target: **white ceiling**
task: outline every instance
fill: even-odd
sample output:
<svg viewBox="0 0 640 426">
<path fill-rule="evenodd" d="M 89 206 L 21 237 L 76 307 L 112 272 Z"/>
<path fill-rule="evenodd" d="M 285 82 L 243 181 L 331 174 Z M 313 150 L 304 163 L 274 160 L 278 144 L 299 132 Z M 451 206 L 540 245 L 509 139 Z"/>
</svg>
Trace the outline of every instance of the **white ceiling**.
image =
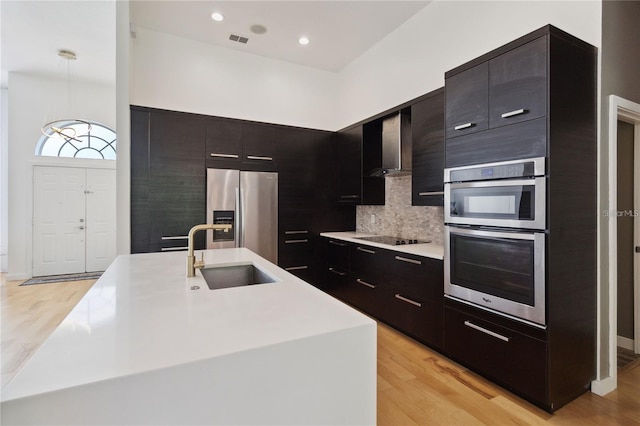
<svg viewBox="0 0 640 426">
<path fill-rule="evenodd" d="M 137 26 L 195 40 L 329 71 L 338 71 L 363 53 L 426 6 L 430 1 L 233 1 L 135 0 L 130 2 L 130 19 Z M 65 78 L 67 62 L 56 55 L 60 49 L 73 50 L 79 59 L 70 63 L 71 79 L 81 79 L 115 85 L 115 1 L 85 0 L 50 1 L 18 0 L 2 0 L 0 4 L 1 22 L 1 49 L 2 87 L 7 87 L 7 72 L 12 71 Z M 267 27 L 267 32 L 262 35 L 253 34 L 249 29 L 254 23 Z M 247 44 L 229 41 L 231 33 L 250 38 Z M 219 24 L 209 17 L 214 10 L 225 14 L 225 20 Z M 306 46 L 299 45 L 298 38 L 305 34 L 312 42 Z"/>
<path fill-rule="evenodd" d="M 130 3 L 131 21 L 137 26 L 167 33 L 182 37 L 329 71 L 338 71 L 363 53 L 427 5 L 429 1 L 168 1 L 138 0 Z M 267 33 L 260 35 L 252 33 L 250 27 L 256 23 L 267 27 Z M 248 44 L 243 44 L 229 40 L 230 33 L 249 38 Z M 221 12 L 226 19 L 219 23 L 212 20 L 210 14 L 215 11 Z M 303 34 L 312 41 L 304 47 L 297 42 Z"/>
<path fill-rule="evenodd" d="M 2 0 L 0 4 L 1 20 L 1 43 L 2 87 L 7 87 L 7 71 L 13 71 L 39 75 L 66 78 L 67 62 L 57 56 L 57 52 L 61 49 L 74 50 L 78 59 L 69 64 L 72 79 L 79 78 L 109 84 L 115 84 L 115 1 L 50 1 Z"/>
</svg>

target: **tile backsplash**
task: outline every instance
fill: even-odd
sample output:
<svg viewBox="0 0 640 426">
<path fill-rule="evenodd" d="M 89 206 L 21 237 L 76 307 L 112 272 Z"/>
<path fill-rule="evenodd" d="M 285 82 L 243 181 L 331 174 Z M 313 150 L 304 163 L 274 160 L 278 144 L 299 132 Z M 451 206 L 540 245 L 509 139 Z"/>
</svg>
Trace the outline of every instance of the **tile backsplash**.
<svg viewBox="0 0 640 426">
<path fill-rule="evenodd" d="M 443 245 L 443 234 L 444 210 L 442 206 L 411 206 L 411 176 L 403 176 L 399 177 L 385 177 L 385 206 L 375 206 L 365 205 L 356 207 L 356 231 L 405 238 L 414 238 L 431 241 L 436 244 Z M 373 214 L 375 218 L 375 223 L 371 223 Z"/>
</svg>

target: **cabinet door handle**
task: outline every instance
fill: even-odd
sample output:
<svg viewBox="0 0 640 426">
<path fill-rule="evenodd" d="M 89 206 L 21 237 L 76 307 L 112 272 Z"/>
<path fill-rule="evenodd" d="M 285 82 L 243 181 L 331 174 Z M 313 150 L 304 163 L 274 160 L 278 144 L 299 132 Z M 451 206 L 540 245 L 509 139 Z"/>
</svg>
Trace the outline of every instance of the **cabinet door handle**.
<svg viewBox="0 0 640 426">
<path fill-rule="evenodd" d="M 330 266 L 329 271 L 336 274 L 340 276 L 344 276 L 347 274 L 344 272 L 342 272 L 335 269 L 331 267 Z"/>
<path fill-rule="evenodd" d="M 370 254 L 375 254 L 376 252 L 374 250 L 366 249 L 358 246 L 356 250 Z"/>
<path fill-rule="evenodd" d="M 464 322 L 464 325 L 474 329 L 491 336 L 497 338 L 506 342 L 508 342 L 511 340 L 509 338 L 502 335 L 489 330 L 475 324 L 474 324 L 468 320 Z"/>
<path fill-rule="evenodd" d="M 341 243 L 331 240 L 330 239 L 329 243 L 340 247 L 345 247 L 346 245 L 346 243 Z"/>
<path fill-rule="evenodd" d="M 354 194 L 352 195 L 341 195 L 340 198 L 343 199 L 354 199 L 359 198 L 359 195 Z"/>
<path fill-rule="evenodd" d="M 469 123 L 461 124 L 454 127 L 454 130 L 461 130 L 469 128 L 473 126 L 474 124 L 470 122 Z"/>
<path fill-rule="evenodd" d="M 211 153 L 210 155 L 211 157 L 222 158 L 238 159 L 239 157 L 239 155 L 235 154 L 227 154 L 215 153 Z"/>
<path fill-rule="evenodd" d="M 271 161 L 273 161 L 273 158 L 268 156 L 259 156 L 247 155 L 247 159 L 252 160 Z"/>
<path fill-rule="evenodd" d="M 413 259 L 407 258 L 400 256 L 395 256 L 395 258 L 396 260 L 414 264 L 419 265 L 423 264 L 422 263 L 421 261 Z"/>
<path fill-rule="evenodd" d="M 429 196 L 444 195 L 444 191 L 435 191 L 433 192 L 421 192 L 417 195 L 422 196 Z"/>
<path fill-rule="evenodd" d="M 291 230 L 293 231 L 285 231 L 285 235 L 303 234 L 308 234 L 308 231 L 304 230 L 296 231 Z"/>
<path fill-rule="evenodd" d="M 285 244 L 290 244 L 303 243 L 307 243 L 308 241 L 308 239 L 302 239 L 298 240 L 285 240 Z"/>
<path fill-rule="evenodd" d="M 188 236 L 164 236 L 160 238 L 162 239 L 160 240 L 188 240 Z"/>
<path fill-rule="evenodd" d="M 302 266 L 298 266 L 290 267 L 283 268 L 287 271 L 303 270 L 308 269 L 308 266 L 306 265 Z"/>
<path fill-rule="evenodd" d="M 165 247 L 161 248 L 161 251 L 175 251 L 188 250 L 188 247 Z"/>
<path fill-rule="evenodd" d="M 356 278 L 356 282 L 363 285 L 373 289 L 377 288 L 376 287 L 375 285 L 368 283 L 358 278 L 357 280 Z"/>
<path fill-rule="evenodd" d="M 408 298 L 404 297 L 399 294 L 395 294 L 395 298 L 396 298 L 403 301 L 418 307 L 422 307 L 422 303 L 417 302 Z"/>
<path fill-rule="evenodd" d="M 527 112 L 527 110 L 525 109 L 517 109 L 519 110 L 515 110 L 501 114 L 502 119 L 503 118 L 507 118 L 523 114 Z"/>
</svg>

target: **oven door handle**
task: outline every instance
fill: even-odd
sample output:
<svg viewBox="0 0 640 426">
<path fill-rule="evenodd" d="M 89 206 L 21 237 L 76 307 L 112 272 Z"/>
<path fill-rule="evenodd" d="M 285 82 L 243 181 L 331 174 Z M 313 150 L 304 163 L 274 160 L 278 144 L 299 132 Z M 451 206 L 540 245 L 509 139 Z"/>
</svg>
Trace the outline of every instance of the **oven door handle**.
<svg viewBox="0 0 640 426">
<path fill-rule="evenodd" d="M 445 231 L 453 235 L 465 235 L 481 237 L 500 238 L 508 239 L 527 240 L 544 242 L 544 232 L 524 232 L 520 231 L 516 232 L 509 231 L 507 232 L 473 228 L 462 228 L 449 225 L 445 225 Z"/>
<path fill-rule="evenodd" d="M 545 177 L 536 177 L 534 178 L 521 178 L 510 180 L 496 180 L 476 181 L 453 183 L 447 182 L 444 187 L 450 190 L 456 189 L 475 188 L 497 187 L 516 186 L 534 186 L 545 185 Z"/>
</svg>

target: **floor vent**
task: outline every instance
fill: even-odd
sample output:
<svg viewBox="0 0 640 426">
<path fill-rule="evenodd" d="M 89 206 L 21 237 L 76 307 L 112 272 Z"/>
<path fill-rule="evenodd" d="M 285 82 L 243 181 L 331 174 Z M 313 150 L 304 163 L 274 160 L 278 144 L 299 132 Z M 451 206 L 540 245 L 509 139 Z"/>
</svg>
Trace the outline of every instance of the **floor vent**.
<svg viewBox="0 0 640 426">
<path fill-rule="evenodd" d="M 245 37 L 240 36 L 233 34 L 232 33 L 229 37 L 230 40 L 245 44 L 247 43 L 249 39 Z"/>
</svg>

